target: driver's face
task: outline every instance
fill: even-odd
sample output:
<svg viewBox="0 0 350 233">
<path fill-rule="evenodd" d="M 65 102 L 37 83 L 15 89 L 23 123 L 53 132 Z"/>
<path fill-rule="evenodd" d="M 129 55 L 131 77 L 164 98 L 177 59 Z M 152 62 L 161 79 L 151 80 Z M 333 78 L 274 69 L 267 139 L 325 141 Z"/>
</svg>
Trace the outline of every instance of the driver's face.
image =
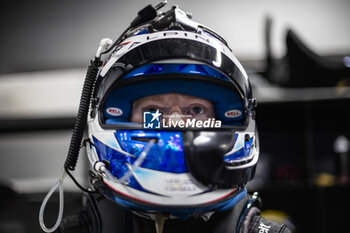
<svg viewBox="0 0 350 233">
<path fill-rule="evenodd" d="M 213 104 L 209 101 L 204 99 L 192 96 L 175 93 L 170 93 L 166 94 L 154 95 L 139 99 L 133 102 L 131 117 L 132 122 L 142 123 L 142 113 L 145 111 L 156 111 L 158 110 L 164 114 L 164 115 L 173 116 L 172 119 L 176 118 L 179 120 L 190 117 L 199 120 L 204 120 L 215 117 L 215 113 Z"/>
</svg>

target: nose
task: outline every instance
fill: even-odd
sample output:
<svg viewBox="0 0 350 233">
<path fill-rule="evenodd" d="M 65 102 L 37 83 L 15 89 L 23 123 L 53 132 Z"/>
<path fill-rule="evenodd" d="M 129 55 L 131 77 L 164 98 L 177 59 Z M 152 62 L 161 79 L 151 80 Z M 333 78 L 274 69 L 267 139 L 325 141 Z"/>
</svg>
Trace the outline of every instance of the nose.
<svg viewBox="0 0 350 233">
<path fill-rule="evenodd" d="M 184 120 L 182 116 L 182 112 L 180 108 L 181 107 L 176 106 L 171 108 L 168 114 L 169 118 L 169 121 L 175 122 L 182 121 Z"/>
</svg>

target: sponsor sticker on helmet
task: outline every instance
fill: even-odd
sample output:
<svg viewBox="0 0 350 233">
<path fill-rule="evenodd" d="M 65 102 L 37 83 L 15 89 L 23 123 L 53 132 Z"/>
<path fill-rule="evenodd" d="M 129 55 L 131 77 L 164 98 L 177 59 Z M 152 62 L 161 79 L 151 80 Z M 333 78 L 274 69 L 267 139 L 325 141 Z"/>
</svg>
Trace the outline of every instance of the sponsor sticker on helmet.
<svg viewBox="0 0 350 233">
<path fill-rule="evenodd" d="M 242 112 L 240 110 L 236 109 L 231 109 L 233 110 L 230 110 L 226 112 L 225 111 L 225 115 L 224 113 L 225 117 L 230 118 L 236 118 L 242 115 Z"/>
<path fill-rule="evenodd" d="M 110 107 L 106 109 L 106 111 L 109 115 L 116 116 L 120 116 L 124 113 L 123 112 L 121 109 L 114 107 Z"/>
</svg>

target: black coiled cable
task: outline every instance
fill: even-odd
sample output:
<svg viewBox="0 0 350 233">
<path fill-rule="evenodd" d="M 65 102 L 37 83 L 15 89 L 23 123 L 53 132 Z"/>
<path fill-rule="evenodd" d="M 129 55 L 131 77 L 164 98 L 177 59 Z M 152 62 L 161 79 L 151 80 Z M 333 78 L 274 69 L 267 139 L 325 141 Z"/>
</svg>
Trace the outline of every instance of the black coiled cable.
<svg viewBox="0 0 350 233">
<path fill-rule="evenodd" d="M 64 165 L 65 171 L 69 170 L 73 171 L 76 166 L 79 154 L 80 147 L 87 122 L 87 118 L 92 94 L 94 87 L 98 71 L 98 67 L 101 65 L 101 61 L 98 59 L 94 59 L 96 60 L 91 60 L 90 64 L 88 68 L 82 91 L 77 117 L 75 122 L 69 148 L 67 157 Z"/>
</svg>

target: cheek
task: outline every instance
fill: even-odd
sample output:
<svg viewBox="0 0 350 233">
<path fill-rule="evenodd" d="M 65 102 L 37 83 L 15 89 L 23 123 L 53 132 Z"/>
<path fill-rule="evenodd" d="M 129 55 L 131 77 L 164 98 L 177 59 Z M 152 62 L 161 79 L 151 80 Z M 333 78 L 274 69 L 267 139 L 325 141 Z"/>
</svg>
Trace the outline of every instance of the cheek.
<svg viewBox="0 0 350 233">
<path fill-rule="evenodd" d="M 142 118 L 141 120 L 141 114 L 132 114 L 130 120 L 132 122 L 141 123 Z"/>
<path fill-rule="evenodd" d="M 211 116 L 209 116 L 206 114 L 200 114 L 192 117 L 195 119 L 200 120 L 205 120 L 211 118 Z"/>
<path fill-rule="evenodd" d="M 204 115 L 207 115 L 209 119 L 210 118 L 215 118 L 215 109 L 213 107 L 209 107 L 211 108 L 208 108 L 207 113 Z"/>
</svg>

